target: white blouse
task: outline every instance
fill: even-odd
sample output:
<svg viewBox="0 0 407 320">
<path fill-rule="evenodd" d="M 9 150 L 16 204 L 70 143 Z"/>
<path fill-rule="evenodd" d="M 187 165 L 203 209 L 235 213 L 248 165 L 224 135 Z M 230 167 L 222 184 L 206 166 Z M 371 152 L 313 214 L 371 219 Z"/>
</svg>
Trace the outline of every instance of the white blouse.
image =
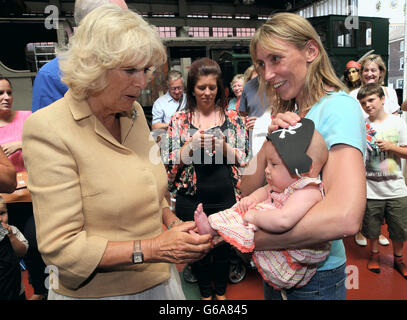
<svg viewBox="0 0 407 320">
<path fill-rule="evenodd" d="M 382 88 L 385 94 L 385 97 L 384 110 L 386 113 L 391 114 L 399 110 L 401 108 L 400 107 L 398 103 L 398 98 L 396 92 L 393 88 L 389 87 L 382 86 Z M 360 88 L 359 88 L 352 90 L 350 93 L 351 96 L 357 100 L 357 95 L 359 91 Z M 364 112 L 363 107 L 362 110 L 365 119 L 368 118 L 368 114 Z"/>
</svg>

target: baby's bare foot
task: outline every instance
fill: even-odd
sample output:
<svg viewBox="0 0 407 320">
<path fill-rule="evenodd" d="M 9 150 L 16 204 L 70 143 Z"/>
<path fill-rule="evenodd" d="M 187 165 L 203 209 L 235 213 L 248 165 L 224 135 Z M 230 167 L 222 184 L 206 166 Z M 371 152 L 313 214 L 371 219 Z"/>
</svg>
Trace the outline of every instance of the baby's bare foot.
<svg viewBox="0 0 407 320">
<path fill-rule="evenodd" d="M 217 233 L 210 225 L 207 216 L 203 210 L 203 207 L 201 203 L 200 203 L 197 207 L 194 213 L 194 219 L 196 224 L 198 228 L 199 234 L 211 234 L 211 235 L 216 237 Z"/>
</svg>

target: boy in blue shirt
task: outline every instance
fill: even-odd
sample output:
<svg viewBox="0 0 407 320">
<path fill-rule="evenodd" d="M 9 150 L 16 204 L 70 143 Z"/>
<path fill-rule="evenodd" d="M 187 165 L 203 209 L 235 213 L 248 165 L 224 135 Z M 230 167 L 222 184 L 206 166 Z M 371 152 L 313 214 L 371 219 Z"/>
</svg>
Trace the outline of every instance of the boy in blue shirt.
<svg viewBox="0 0 407 320">
<path fill-rule="evenodd" d="M 401 158 L 407 158 L 407 125 L 403 119 L 392 114 L 386 114 L 383 107 L 385 99 L 384 92 L 380 85 L 372 83 L 362 87 L 359 91 L 357 97 L 363 109 L 368 115 L 366 122 L 368 135 L 367 144 L 367 151 L 365 164 L 366 170 L 367 198 L 366 209 L 362 226 L 362 234 L 369 239 L 371 254 L 368 263 L 368 269 L 376 273 L 380 273 L 379 256 L 379 237 L 381 229 L 381 224 L 384 218 L 388 226 L 389 236 L 393 244 L 394 262 L 394 268 L 407 280 L 407 267 L 403 262 L 403 249 L 404 243 L 407 239 L 407 189 L 401 167 Z"/>
</svg>

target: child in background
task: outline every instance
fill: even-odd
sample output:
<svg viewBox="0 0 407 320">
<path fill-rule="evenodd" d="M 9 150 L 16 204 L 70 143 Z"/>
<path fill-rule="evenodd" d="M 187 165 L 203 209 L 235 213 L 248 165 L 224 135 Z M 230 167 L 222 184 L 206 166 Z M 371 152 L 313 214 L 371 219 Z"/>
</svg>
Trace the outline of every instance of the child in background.
<svg viewBox="0 0 407 320">
<path fill-rule="evenodd" d="M 202 208 L 202 204 L 198 205 L 195 214 L 195 220 L 200 234 L 210 233 L 214 236 L 219 235 L 242 252 L 251 252 L 254 248 L 254 231 L 258 228 L 279 233 L 285 232 L 292 228 L 306 213 L 311 207 L 323 198 L 322 183 L 319 179 L 319 174 L 328 157 L 328 151 L 324 140 L 320 134 L 314 130 L 314 123 L 308 119 L 303 119 L 295 126 L 288 129 L 277 130 L 267 136 L 266 148 L 267 160 L 267 166 L 265 170 L 267 185 L 258 189 L 254 192 L 240 201 L 231 208 L 211 215 L 207 217 Z M 254 251 L 253 259 L 264 280 L 275 288 L 282 289 L 283 299 L 285 289 L 304 286 L 315 273 L 318 263 L 324 261 L 329 254 L 330 243 L 324 243 L 319 248 L 278 250 L 272 251 Z"/>
<path fill-rule="evenodd" d="M 368 130 L 368 144 L 366 160 L 367 203 L 362 228 L 362 234 L 369 239 L 371 253 L 368 263 L 368 269 L 376 273 L 380 273 L 379 254 L 379 237 L 381 230 L 381 225 L 384 218 L 388 226 L 389 234 L 393 246 L 394 262 L 394 268 L 407 280 L 407 267 L 403 262 L 403 247 L 407 237 L 407 189 L 401 167 L 401 158 L 407 158 L 407 126 L 403 119 L 395 115 L 386 113 L 384 109 L 385 96 L 383 90 L 379 84 L 370 83 L 364 86 L 359 91 L 357 97 L 363 109 L 368 115 L 366 122 Z"/>
<path fill-rule="evenodd" d="M 8 225 L 8 214 L 6 204 L 3 198 L 0 196 L 0 300 L 25 300 L 25 289 L 21 279 L 20 258 L 24 256 L 28 249 L 28 242 L 20 231 L 14 226 Z"/>
</svg>

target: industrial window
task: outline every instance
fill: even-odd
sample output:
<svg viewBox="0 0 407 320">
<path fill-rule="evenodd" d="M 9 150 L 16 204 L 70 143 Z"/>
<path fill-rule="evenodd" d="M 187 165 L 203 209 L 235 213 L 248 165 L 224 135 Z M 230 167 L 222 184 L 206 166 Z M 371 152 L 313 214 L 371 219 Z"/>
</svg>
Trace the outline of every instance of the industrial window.
<svg viewBox="0 0 407 320">
<path fill-rule="evenodd" d="M 176 27 L 157 27 L 159 34 L 161 38 L 175 38 L 177 36 L 176 33 Z"/>
<path fill-rule="evenodd" d="M 208 18 L 208 15 L 200 14 L 189 14 L 188 13 L 187 18 Z"/>
<path fill-rule="evenodd" d="M 230 15 L 212 15 L 212 18 L 219 19 L 231 19 L 234 17 Z"/>
<path fill-rule="evenodd" d="M 334 24 L 334 30 L 333 34 L 334 40 L 334 45 L 335 47 L 339 47 L 354 48 L 355 46 L 355 32 L 353 28 L 351 29 L 346 28 L 344 24 L 344 21 L 335 21 Z"/>
<path fill-rule="evenodd" d="M 156 13 L 152 14 L 152 17 L 174 17 L 176 16 L 172 13 Z"/>
<path fill-rule="evenodd" d="M 360 21 L 359 30 L 360 28 L 360 46 L 363 47 L 370 47 L 372 44 L 372 23 L 369 21 Z"/>
<path fill-rule="evenodd" d="M 248 14 L 236 14 L 236 19 L 250 19 L 250 15 Z"/>
<path fill-rule="evenodd" d="M 188 35 L 192 37 L 209 37 L 209 27 L 189 27 Z"/>
<path fill-rule="evenodd" d="M 236 28 L 236 37 L 251 37 L 253 36 L 255 32 L 255 28 Z"/>
<path fill-rule="evenodd" d="M 213 37 L 233 37 L 233 28 L 221 27 L 213 27 L 212 29 L 213 33 Z"/>
</svg>

